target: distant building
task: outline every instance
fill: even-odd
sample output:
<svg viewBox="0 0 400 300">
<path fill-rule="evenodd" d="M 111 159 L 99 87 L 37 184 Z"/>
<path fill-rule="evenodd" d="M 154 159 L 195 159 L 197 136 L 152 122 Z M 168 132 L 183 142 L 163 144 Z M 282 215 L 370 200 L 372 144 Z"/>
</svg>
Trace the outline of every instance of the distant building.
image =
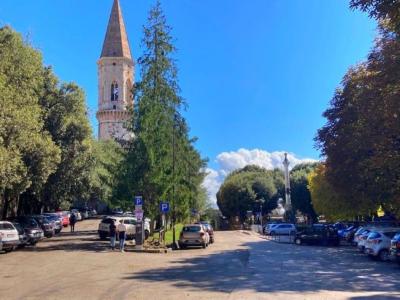
<svg viewBox="0 0 400 300">
<path fill-rule="evenodd" d="M 131 118 L 129 111 L 129 107 L 133 106 L 132 88 L 134 80 L 134 62 L 132 58 L 129 44 L 119 0 L 114 0 L 105 38 L 100 59 L 98 61 L 98 110 L 96 116 L 99 123 L 98 128 L 98 136 L 99 140 L 106 140 L 110 138 L 128 140 L 131 136 L 128 131 L 124 128 L 124 124 Z"/>
</svg>

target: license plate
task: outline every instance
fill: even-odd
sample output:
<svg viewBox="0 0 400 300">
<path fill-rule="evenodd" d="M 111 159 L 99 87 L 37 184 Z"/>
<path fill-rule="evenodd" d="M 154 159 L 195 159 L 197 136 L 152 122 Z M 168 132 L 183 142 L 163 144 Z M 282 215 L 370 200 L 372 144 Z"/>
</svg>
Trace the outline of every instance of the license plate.
<svg viewBox="0 0 400 300">
<path fill-rule="evenodd" d="M 11 238 L 15 236 L 14 234 L 7 234 L 7 237 Z"/>
</svg>

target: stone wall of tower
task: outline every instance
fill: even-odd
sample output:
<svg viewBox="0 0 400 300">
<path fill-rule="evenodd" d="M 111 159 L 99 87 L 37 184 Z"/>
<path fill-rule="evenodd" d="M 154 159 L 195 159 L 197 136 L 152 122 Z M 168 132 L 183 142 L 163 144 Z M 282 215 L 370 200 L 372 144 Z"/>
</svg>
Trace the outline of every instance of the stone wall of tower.
<svg viewBox="0 0 400 300">
<path fill-rule="evenodd" d="M 131 136 L 124 127 L 126 121 L 130 119 L 129 108 L 133 103 L 131 90 L 134 82 L 134 66 L 119 0 L 114 0 L 100 58 L 98 62 L 98 110 L 96 116 L 99 122 L 98 135 L 100 140 L 104 140 L 112 138 L 130 140 Z M 115 97 L 116 94 L 111 91 L 118 91 L 118 97 Z"/>
<path fill-rule="evenodd" d="M 102 140 L 112 138 L 122 138 L 126 139 L 127 132 L 123 125 L 129 118 L 128 108 L 133 104 L 131 89 L 134 81 L 134 67 L 131 59 L 120 57 L 103 57 L 98 62 L 98 111 L 97 116 L 99 123 L 99 139 Z M 113 83 L 118 83 L 118 100 L 113 102 L 111 95 L 112 91 L 111 87 Z"/>
</svg>

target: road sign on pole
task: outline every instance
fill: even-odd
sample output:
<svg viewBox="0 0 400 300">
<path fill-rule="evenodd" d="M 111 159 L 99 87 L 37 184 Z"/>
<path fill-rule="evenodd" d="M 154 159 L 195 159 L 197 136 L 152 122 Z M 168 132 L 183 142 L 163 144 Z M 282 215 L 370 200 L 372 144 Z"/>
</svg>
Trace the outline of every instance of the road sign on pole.
<svg viewBox="0 0 400 300">
<path fill-rule="evenodd" d="M 135 196 L 134 201 L 135 206 L 142 206 L 143 204 L 143 200 L 142 196 Z"/>
<path fill-rule="evenodd" d="M 164 214 L 169 212 L 170 206 L 169 208 L 169 203 L 167 202 L 161 202 L 160 205 L 160 211 Z"/>
<path fill-rule="evenodd" d="M 135 196 L 134 201 L 135 206 L 136 226 L 135 238 L 136 246 L 137 247 L 141 249 L 144 241 L 143 218 L 144 213 L 142 209 L 143 204 L 143 200 L 142 196 Z"/>
</svg>

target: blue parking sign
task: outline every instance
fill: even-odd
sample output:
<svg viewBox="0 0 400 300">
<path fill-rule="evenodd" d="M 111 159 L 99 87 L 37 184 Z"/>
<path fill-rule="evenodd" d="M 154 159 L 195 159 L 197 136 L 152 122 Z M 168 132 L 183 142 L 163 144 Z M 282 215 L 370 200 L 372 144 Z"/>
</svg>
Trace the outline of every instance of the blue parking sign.
<svg viewBox="0 0 400 300">
<path fill-rule="evenodd" d="M 162 213 L 166 213 L 169 212 L 169 203 L 167 202 L 161 202 L 160 205 L 160 209 Z"/>
<path fill-rule="evenodd" d="M 143 205 L 143 201 L 142 196 L 135 196 L 134 200 L 135 206 L 141 206 Z"/>
</svg>

